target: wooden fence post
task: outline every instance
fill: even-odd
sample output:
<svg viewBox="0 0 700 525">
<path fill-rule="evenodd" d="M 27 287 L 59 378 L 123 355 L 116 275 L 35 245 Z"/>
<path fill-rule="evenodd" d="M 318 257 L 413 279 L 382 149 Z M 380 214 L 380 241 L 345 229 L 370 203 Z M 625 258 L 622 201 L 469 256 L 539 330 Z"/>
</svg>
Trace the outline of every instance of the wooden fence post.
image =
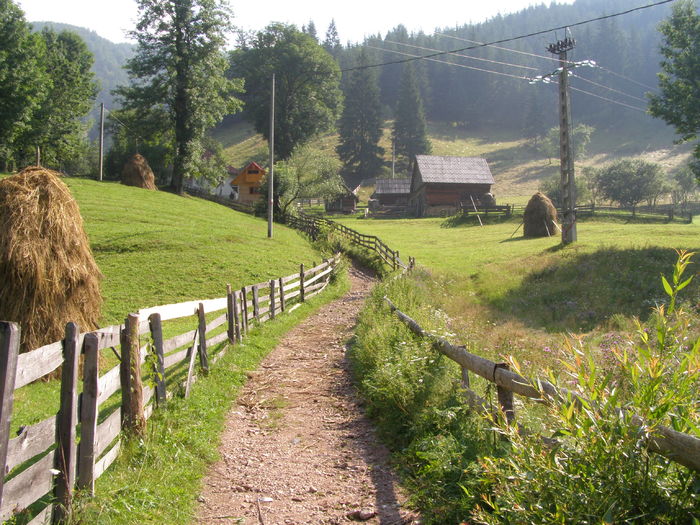
<svg viewBox="0 0 700 525">
<path fill-rule="evenodd" d="M 245 287 L 241 288 L 242 308 L 242 316 L 243 322 L 242 324 L 245 335 L 249 334 L 248 333 L 248 309 L 247 292 Z"/>
<path fill-rule="evenodd" d="M 279 290 L 280 306 L 281 312 L 285 312 L 285 303 L 284 286 L 283 279 L 281 276 L 279 279 Z"/>
<path fill-rule="evenodd" d="M 469 372 L 467 368 L 463 366 L 461 368 L 461 375 L 462 379 L 461 383 L 463 388 L 470 388 L 470 383 Z"/>
<path fill-rule="evenodd" d="M 165 377 L 164 358 L 163 339 L 161 315 L 158 313 L 152 313 L 149 317 L 150 328 L 156 353 L 155 379 L 156 401 L 158 406 L 164 406 L 166 402 L 166 388 Z"/>
<path fill-rule="evenodd" d="M 2 501 L 2 497 L 6 472 L 6 464 L 10 431 L 10 426 L 13 406 L 20 338 L 20 327 L 17 323 L 5 322 L 0 322 L 0 468 L 0 504 Z"/>
<path fill-rule="evenodd" d="M 235 342 L 235 327 L 234 304 L 234 300 L 231 285 L 227 283 L 227 319 L 228 323 L 227 328 L 227 334 L 229 342 L 232 344 Z"/>
<path fill-rule="evenodd" d="M 94 474 L 96 435 L 98 416 L 99 353 L 98 346 L 98 337 L 93 333 L 87 333 L 84 340 L 83 387 L 80 418 L 81 426 L 81 438 L 78 453 L 78 477 L 77 484 L 79 489 L 87 490 L 90 495 L 94 496 Z"/>
<path fill-rule="evenodd" d="M 206 337 L 206 320 L 204 307 L 202 303 L 199 303 L 198 312 L 199 324 L 198 328 L 199 334 L 199 342 L 198 349 L 200 360 L 200 366 L 207 374 L 209 370 Z"/>
<path fill-rule="evenodd" d="M 508 425 L 512 424 L 515 418 L 514 406 L 513 401 L 514 395 L 512 391 L 501 387 L 502 386 L 497 386 L 497 395 L 498 401 L 505 418 Z M 511 370 L 507 363 L 496 363 L 494 369 L 494 379 L 496 370 L 500 368 L 507 370 Z"/>
<path fill-rule="evenodd" d="M 239 305 L 239 296 L 238 292 L 233 292 L 232 298 L 233 300 L 233 311 L 235 334 L 236 342 L 240 343 L 242 340 L 242 332 L 240 316 Z"/>
<path fill-rule="evenodd" d="M 121 352 L 120 375 L 122 391 L 122 427 L 127 433 L 138 436 L 143 436 L 145 432 L 145 424 L 143 394 L 143 386 L 141 377 L 139 331 L 139 316 L 135 314 L 129 314 L 125 321 L 125 327 L 122 331 L 121 338 Z"/>
<path fill-rule="evenodd" d="M 80 332 L 77 324 L 70 322 L 66 325 L 63 346 L 63 352 L 64 358 L 62 367 L 60 397 L 60 407 L 57 420 L 57 446 L 55 460 L 55 466 L 59 472 L 56 480 L 55 493 L 57 504 L 54 511 L 53 518 L 54 523 L 66 521 L 70 514 L 75 478 L 76 455 L 77 395 L 78 363 L 80 352 L 79 344 Z"/>
<path fill-rule="evenodd" d="M 270 300 L 269 304 L 270 312 L 270 318 L 273 319 L 275 318 L 275 310 L 276 306 L 275 299 L 275 279 L 271 280 L 269 285 L 270 287 Z"/>
<path fill-rule="evenodd" d="M 305 279 L 304 266 L 302 263 L 300 266 L 300 301 L 303 302 L 305 301 L 305 290 L 304 281 Z"/>
<path fill-rule="evenodd" d="M 252 287 L 253 297 L 253 314 L 256 321 L 256 322 L 260 322 L 259 309 L 259 293 L 258 286 L 256 285 Z"/>
</svg>

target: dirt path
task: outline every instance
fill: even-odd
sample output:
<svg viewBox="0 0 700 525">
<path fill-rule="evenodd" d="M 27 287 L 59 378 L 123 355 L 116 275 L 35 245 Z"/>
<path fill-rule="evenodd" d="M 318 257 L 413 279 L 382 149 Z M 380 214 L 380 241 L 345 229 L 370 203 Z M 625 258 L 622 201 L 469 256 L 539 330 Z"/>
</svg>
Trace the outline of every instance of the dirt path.
<svg viewBox="0 0 700 525">
<path fill-rule="evenodd" d="M 348 522 L 352 519 L 387 525 L 419 523 L 414 514 L 402 507 L 404 499 L 388 464 L 389 454 L 379 442 L 370 423 L 364 415 L 350 378 L 349 366 L 345 356 L 345 343 L 351 335 L 361 306 L 374 281 L 371 276 L 353 268 L 350 272 L 352 287 L 348 294 L 324 307 L 290 332 L 250 378 L 227 421 L 220 449 L 222 459 L 213 465 L 204 480 L 196 523 L 295 524 L 332 524 Z"/>
</svg>

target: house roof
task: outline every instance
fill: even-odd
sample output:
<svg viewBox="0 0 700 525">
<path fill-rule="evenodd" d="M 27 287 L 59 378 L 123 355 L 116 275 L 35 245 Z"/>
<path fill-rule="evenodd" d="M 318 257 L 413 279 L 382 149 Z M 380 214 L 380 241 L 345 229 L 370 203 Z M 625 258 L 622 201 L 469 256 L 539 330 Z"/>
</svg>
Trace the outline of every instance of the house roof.
<svg viewBox="0 0 700 525">
<path fill-rule="evenodd" d="M 407 178 L 401 178 L 397 179 L 377 179 L 375 182 L 375 194 L 409 194 L 411 189 L 411 179 Z"/>
<path fill-rule="evenodd" d="M 494 178 L 485 159 L 476 157 L 433 156 L 424 155 L 416 155 L 416 163 L 419 180 L 425 183 L 475 184 L 494 184 Z"/>
</svg>

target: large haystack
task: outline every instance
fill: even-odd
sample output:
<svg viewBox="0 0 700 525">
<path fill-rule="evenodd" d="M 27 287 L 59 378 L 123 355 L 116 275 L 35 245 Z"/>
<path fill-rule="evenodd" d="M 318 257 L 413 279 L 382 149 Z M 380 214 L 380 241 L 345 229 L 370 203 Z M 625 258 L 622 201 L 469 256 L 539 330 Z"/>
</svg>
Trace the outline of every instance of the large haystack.
<svg viewBox="0 0 700 525">
<path fill-rule="evenodd" d="M 0 181 L 0 319 L 21 323 L 22 352 L 63 339 L 66 322 L 75 321 L 83 332 L 96 328 L 102 304 L 99 285 L 102 277 L 93 257 L 78 206 L 67 187 L 56 172 L 38 167 L 29 167 L 17 174 Z"/>
<path fill-rule="evenodd" d="M 556 235 L 557 231 L 557 212 L 550 199 L 541 192 L 537 192 L 530 200 L 527 205 L 524 212 L 524 237 L 543 237 Z"/>
<path fill-rule="evenodd" d="M 121 183 L 125 185 L 137 187 L 152 190 L 157 190 L 155 183 L 155 176 L 144 156 L 136 153 L 125 165 L 122 171 Z"/>
</svg>

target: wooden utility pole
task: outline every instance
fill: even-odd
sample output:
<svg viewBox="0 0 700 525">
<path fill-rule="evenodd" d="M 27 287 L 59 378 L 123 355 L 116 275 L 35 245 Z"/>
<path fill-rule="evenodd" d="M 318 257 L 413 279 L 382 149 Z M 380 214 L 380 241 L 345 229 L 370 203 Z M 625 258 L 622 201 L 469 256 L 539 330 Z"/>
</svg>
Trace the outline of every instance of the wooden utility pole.
<svg viewBox="0 0 700 525">
<path fill-rule="evenodd" d="M 103 168 L 104 146 L 104 103 L 101 103 L 100 116 L 100 126 L 99 149 L 99 181 L 103 181 Z"/>
<path fill-rule="evenodd" d="M 268 195 L 268 239 L 273 237 L 274 188 L 274 126 L 275 118 L 274 114 L 275 108 L 275 76 L 274 72 L 272 76 L 271 93 L 270 122 L 269 147 L 269 172 Z"/>
<path fill-rule="evenodd" d="M 577 240 L 576 216 L 576 201 L 575 182 L 572 143 L 571 114 L 568 89 L 568 73 L 569 65 L 566 53 L 575 47 L 575 40 L 568 37 L 548 46 L 548 51 L 553 54 L 558 55 L 560 64 L 559 89 L 560 139 L 561 188 L 563 213 L 562 226 L 562 244 L 569 244 Z"/>
</svg>

